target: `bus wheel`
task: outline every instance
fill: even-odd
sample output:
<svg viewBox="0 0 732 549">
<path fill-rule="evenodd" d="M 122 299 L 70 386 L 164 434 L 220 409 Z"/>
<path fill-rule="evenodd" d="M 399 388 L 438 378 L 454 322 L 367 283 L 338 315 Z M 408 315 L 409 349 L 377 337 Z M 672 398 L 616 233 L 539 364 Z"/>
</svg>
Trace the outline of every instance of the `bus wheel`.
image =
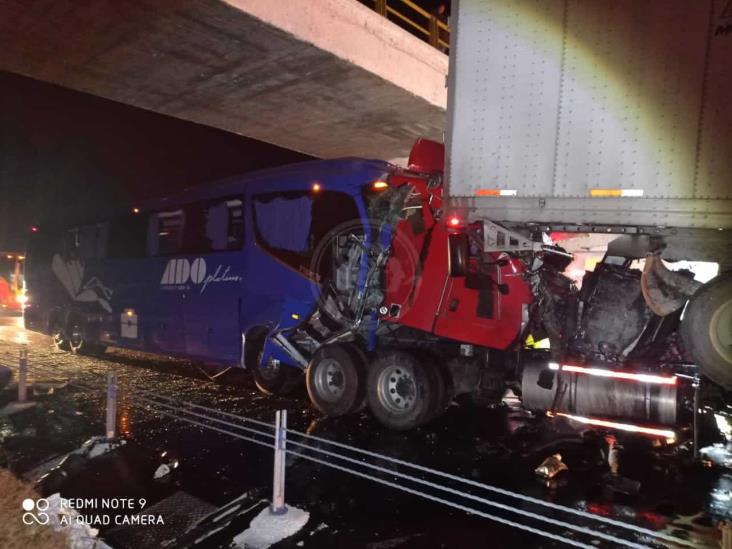
<svg viewBox="0 0 732 549">
<path fill-rule="evenodd" d="M 263 393 L 269 395 L 282 395 L 290 393 L 297 386 L 301 379 L 302 373 L 294 367 L 282 364 L 281 362 L 270 358 L 266 363 L 262 364 L 260 352 L 260 359 L 257 365 L 251 369 L 255 383 L 258 389 Z"/>
<path fill-rule="evenodd" d="M 441 377 L 436 374 L 432 365 L 419 360 L 414 355 L 401 351 L 392 351 L 377 359 L 370 367 L 367 385 L 367 395 L 369 408 L 378 421 L 388 428 L 396 430 L 406 430 L 418 427 L 430 419 L 437 404 L 436 400 L 442 392 L 436 384 L 441 382 Z"/>
<path fill-rule="evenodd" d="M 67 344 L 70 351 L 75 354 L 80 354 L 92 356 L 97 356 L 103 354 L 106 349 L 106 346 L 87 341 L 83 320 L 77 317 L 71 317 L 67 325 L 66 333 L 68 340 Z"/>
<path fill-rule="evenodd" d="M 339 417 L 357 411 L 362 408 L 365 401 L 365 380 L 366 365 L 363 356 L 355 347 L 344 345 L 326 345 L 315 352 L 306 372 L 306 384 L 309 397 L 314 407 L 324 414 L 331 417 Z"/>
<path fill-rule="evenodd" d="M 69 351 L 69 343 L 65 333 L 64 327 L 62 322 L 56 319 L 51 322 L 50 331 L 50 335 L 52 340 L 52 344 L 55 349 L 59 351 Z"/>
<path fill-rule="evenodd" d="M 685 311 L 680 330 L 685 347 L 698 366 L 702 374 L 725 389 L 732 390 L 732 273 L 727 273 L 717 277 L 704 285 L 690 300 Z"/>
<path fill-rule="evenodd" d="M 69 321 L 67 326 L 68 344 L 72 353 L 77 354 L 83 353 L 86 346 L 84 334 L 84 329 L 83 324 L 80 319 L 73 317 Z"/>
</svg>

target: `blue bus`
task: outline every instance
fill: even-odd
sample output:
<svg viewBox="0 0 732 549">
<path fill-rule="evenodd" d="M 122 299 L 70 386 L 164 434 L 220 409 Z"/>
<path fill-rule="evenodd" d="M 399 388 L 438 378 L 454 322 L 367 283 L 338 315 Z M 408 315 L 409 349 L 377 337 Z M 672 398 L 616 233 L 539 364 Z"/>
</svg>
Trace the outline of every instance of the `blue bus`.
<svg viewBox="0 0 732 549">
<path fill-rule="evenodd" d="M 313 262 L 313 256 L 336 227 L 360 227 L 358 239 L 368 232 L 369 202 L 386 185 L 379 183 L 394 166 L 380 160 L 340 159 L 307 162 L 256 172 L 185 190 L 178 195 L 144 204 L 120 216 L 73 227 L 42 226 L 31 237 L 27 261 L 28 307 L 24 318 L 27 329 L 51 335 L 57 347 L 77 353 L 98 353 L 111 346 L 182 357 L 206 362 L 252 368 L 258 388 L 268 393 L 287 392 L 307 364 L 308 333 L 296 333 L 303 319 L 311 318 L 320 298 L 319 286 L 326 273 L 316 272 L 329 261 Z"/>
</svg>

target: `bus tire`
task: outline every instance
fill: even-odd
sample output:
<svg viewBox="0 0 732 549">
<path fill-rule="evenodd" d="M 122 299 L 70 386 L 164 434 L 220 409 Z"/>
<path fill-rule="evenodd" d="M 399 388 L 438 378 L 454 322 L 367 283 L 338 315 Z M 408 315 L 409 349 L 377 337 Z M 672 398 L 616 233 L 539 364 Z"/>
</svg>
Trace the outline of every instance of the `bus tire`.
<svg viewBox="0 0 732 549">
<path fill-rule="evenodd" d="M 316 351 L 306 371 L 306 385 L 308 394 L 314 407 L 327 416 L 332 417 L 339 417 L 361 410 L 365 402 L 366 364 L 362 355 L 355 346 L 336 344 L 322 347 Z"/>
<path fill-rule="evenodd" d="M 262 356 L 260 351 L 258 363 L 252 370 L 252 373 L 255 384 L 262 393 L 269 395 L 285 395 L 291 393 L 301 381 L 302 377 L 302 372 L 294 367 L 283 364 L 281 362 L 275 363 L 274 360 L 269 360 L 267 364 L 262 364 Z"/>
<path fill-rule="evenodd" d="M 68 351 L 70 350 L 65 328 L 61 319 L 56 316 L 51 319 L 49 330 L 49 334 L 51 338 L 53 347 L 58 351 Z"/>
<path fill-rule="evenodd" d="M 696 292 L 687 305 L 681 325 L 680 332 L 686 349 L 704 376 L 727 390 L 732 389 L 732 273 L 725 273 L 713 279 Z"/>
<path fill-rule="evenodd" d="M 416 355 L 401 351 L 390 351 L 374 361 L 369 370 L 367 385 L 367 397 L 369 408 L 376 419 L 387 428 L 395 430 L 408 430 L 420 426 L 430 419 L 438 397 L 438 389 L 435 384 L 438 378 L 431 364 L 419 359 Z"/>
</svg>

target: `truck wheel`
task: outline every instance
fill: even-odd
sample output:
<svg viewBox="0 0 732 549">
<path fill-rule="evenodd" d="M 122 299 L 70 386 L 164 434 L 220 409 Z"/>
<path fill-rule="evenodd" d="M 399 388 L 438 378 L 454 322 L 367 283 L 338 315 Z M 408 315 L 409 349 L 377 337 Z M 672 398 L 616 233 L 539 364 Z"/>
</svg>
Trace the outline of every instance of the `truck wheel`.
<svg viewBox="0 0 732 549">
<path fill-rule="evenodd" d="M 300 381 L 302 376 L 301 372 L 294 367 L 283 364 L 270 358 L 265 365 L 261 363 L 261 352 L 260 359 L 255 367 L 251 368 L 255 384 L 262 393 L 269 395 L 284 395 L 290 393 L 297 386 Z"/>
<path fill-rule="evenodd" d="M 326 345 L 315 352 L 306 372 L 306 383 L 308 394 L 313 405 L 322 413 L 331 417 L 339 417 L 356 411 L 363 406 L 365 399 L 365 391 L 366 365 L 361 355 L 349 346 L 345 345 Z"/>
<path fill-rule="evenodd" d="M 691 299 L 685 311 L 680 330 L 685 347 L 698 366 L 702 374 L 725 389 L 732 390 L 732 273 L 727 273 L 717 277 L 703 286 Z"/>
<path fill-rule="evenodd" d="M 426 372 L 431 378 L 431 384 L 433 388 L 432 401 L 429 406 L 430 410 L 425 423 L 433 420 L 442 415 L 447 409 L 455 396 L 455 390 L 452 376 L 450 372 L 437 357 L 425 352 L 418 354 L 419 359 L 424 363 Z"/>
<path fill-rule="evenodd" d="M 368 374 L 367 395 L 369 408 L 378 421 L 388 428 L 396 430 L 408 430 L 419 426 L 430 419 L 430 415 L 436 405 L 435 400 L 438 396 L 436 384 L 439 377 L 430 370 L 431 366 L 417 359 L 414 355 L 401 351 L 392 351 L 376 360 L 371 366 Z"/>
</svg>

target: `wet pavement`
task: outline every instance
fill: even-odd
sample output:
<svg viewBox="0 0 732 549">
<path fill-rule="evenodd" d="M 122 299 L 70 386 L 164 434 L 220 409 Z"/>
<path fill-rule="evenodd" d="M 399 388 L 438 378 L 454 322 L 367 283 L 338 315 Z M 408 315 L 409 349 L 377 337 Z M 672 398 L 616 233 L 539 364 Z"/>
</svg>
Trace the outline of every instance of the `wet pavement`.
<svg viewBox="0 0 732 549">
<path fill-rule="evenodd" d="M 128 442 L 114 459 L 101 460 L 77 482 L 68 482 L 62 489 L 64 497 L 144 497 L 153 503 L 180 490 L 216 508 L 243 494 L 252 505 L 271 496 L 272 450 L 159 415 L 132 398 L 130 389 L 144 390 L 272 423 L 276 409 L 288 409 L 290 428 L 536 497 L 689 539 L 701 546 L 716 546 L 716 522 L 732 515 L 732 476 L 721 469 L 708 469 L 690 464 L 687 450 L 670 447 L 655 447 L 645 438 L 622 439 L 620 475 L 641 482 L 639 493 L 622 494 L 607 487 L 603 436 L 589 432 L 579 435 L 565 424 L 552 424 L 506 405 L 493 409 L 478 409 L 466 403 L 452 405 L 446 414 L 428 426 L 404 434 L 384 430 L 364 412 L 346 418 L 323 419 L 310 406 L 303 388 L 287 398 L 261 396 L 245 372 L 231 371 L 211 381 L 215 371 L 183 360 L 114 349 L 97 358 L 78 356 L 53 350 L 47 337 L 24 331 L 19 318 L 0 317 L 0 363 L 15 368 L 22 343 L 29 346 L 30 379 L 71 382 L 32 397 L 39 404 L 29 412 L 0 420 L 0 465 L 28 477 L 40 463 L 78 448 L 87 438 L 104 433 L 105 376 L 115 370 L 120 384 L 118 429 Z M 275 547 L 368 547 L 372 549 L 452 547 L 558 547 L 563 545 L 293 456 L 288 457 L 286 502 L 311 512 L 305 529 Z M 550 484 L 539 480 L 532 471 L 549 455 L 559 451 L 570 469 Z M 206 547 L 229 547 L 233 535 L 247 527 L 245 523 L 231 525 L 206 539 Z M 152 474 L 161 463 L 173 460 L 180 463 L 166 483 L 151 482 Z M 103 527 L 100 534 L 118 547 L 141 545 Z M 0 391 L 0 408 L 15 397 L 11 388 Z"/>
</svg>

